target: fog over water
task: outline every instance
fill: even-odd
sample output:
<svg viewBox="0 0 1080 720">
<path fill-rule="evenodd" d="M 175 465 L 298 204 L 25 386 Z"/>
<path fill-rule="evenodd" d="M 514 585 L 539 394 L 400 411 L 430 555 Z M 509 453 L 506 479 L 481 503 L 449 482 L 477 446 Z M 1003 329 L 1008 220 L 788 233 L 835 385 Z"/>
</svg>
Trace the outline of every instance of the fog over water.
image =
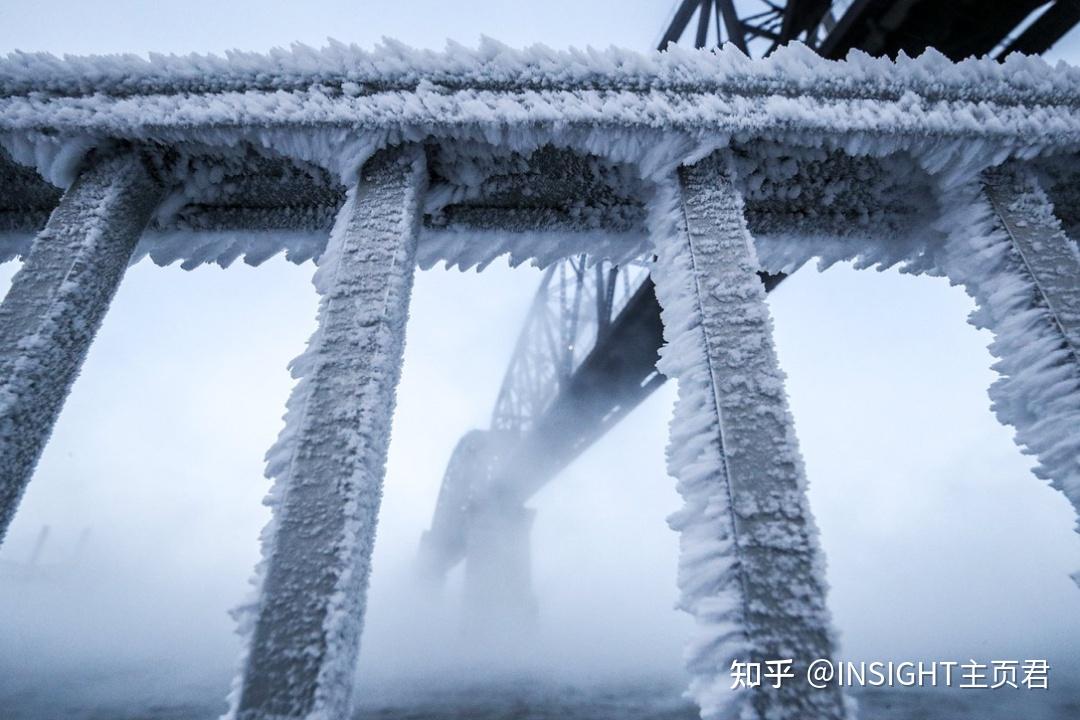
<svg viewBox="0 0 1080 720">
<path fill-rule="evenodd" d="M 60 695 L 106 706 L 132 696 L 163 701 L 222 697 L 239 647 L 226 611 L 244 599 L 264 520 L 261 455 L 273 440 L 291 383 L 284 368 L 311 331 L 316 298 L 308 283 L 311 268 L 274 260 L 259 268 L 179 270 L 142 263 L 131 269 L 78 381 L 1 554 L 9 573 L 0 587 L 0 689 L 11 696 Z M 1067 502 L 1037 481 L 987 409 L 987 337 L 964 324 L 968 299 L 943 282 L 840 268 L 819 275 L 810 267 L 785 282 L 770 299 L 829 566 L 831 604 L 842 635 L 841 656 L 857 660 L 1049 657 L 1057 666 L 1069 662 L 1080 636 L 1077 590 L 1068 577 L 1080 557 Z M 675 388 L 666 385 L 534 498 L 534 575 L 540 610 L 537 630 L 497 646 L 477 646 L 462 631 L 459 612 L 460 568 L 438 598 L 413 586 L 418 535 L 428 526 L 445 462 L 463 431 L 484 426 L 539 272 L 496 265 L 481 274 L 436 270 L 418 274 L 379 530 L 360 674 L 365 697 L 402 698 L 424 690 L 524 677 L 558 683 L 679 682 L 681 647 L 691 627 L 687 616 L 674 610 L 677 539 L 664 520 L 680 503 L 663 466 L 665 430 Z M 33 578 L 15 579 L 12 564 L 28 559 L 44 524 L 52 529 Z"/>
<path fill-rule="evenodd" d="M 266 512 L 262 457 L 277 435 L 292 382 L 286 369 L 314 328 L 313 264 L 295 266 L 278 257 L 259 267 L 159 268 L 144 260 L 129 271 L 75 386 L 0 553 L 0 716 L 59 717 L 59 708 L 114 708 L 129 704 L 193 707 L 190 718 L 216 712 L 230 682 L 240 645 L 227 611 L 245 600 Z M 1068 575 L 1080 569 L 1080 544 L 1068 501 L 1041 482 L 989 411 L 989 336 L 965 324 L 971 301 L 944 281 L 836 267 L 822 274 L 808 266 L 782 284 L 769 300 L 827 561 L 833 611 L 845 660 L 1048 658 L 1053 682 L 1075 683 L 1080 642 L 1080 592 Z M 499 384 L 541 273 L 499 262 L 480 274 L 434 269 L 417 275 L 378 535 L 360 667 L 361 691 L 367 703 L 415 701 L 434 689 L 530 679 L 566 686 L 677 688 L 682 681 L 681 652 L 692 622 L 674 608 L 677 538 L 664 521 L 680 504 L 662 457 L 675 388 L 668 383 L 534 498 L 533 573 L 540 613 L 535 630 L 478 647 L 460 627 L 460 567 L 438 596 L 413 584 L 417 545 L 430 520 L 445 464 L 462 433 L 487 426 Z M 52 3 L 48 10 L 17 0 L 0 9 L 0 50 L 106 51 L 264 49 L 296 38 L 317 45 L 325 35 L 369 45 L 384 33 L 419 46 L 440 46 L 446 34 L 468 43 L 484 31 L 507 42 L 648 47 L 670 11 L 669 2 L 438 5 L 418 5 L 315 3 L 305 5 L 189 2 L 146 16 L 135 3 Z M 674 691 L 663 690 L 654 717 L 686 715 Z M 45 525 L 50 532 L 32 571 L 26 568 Z M 5 290 L 17 264 L 0 265 L 0 292 Z M 1078 57 L 1076 36 L 1070 36 L 1058 56 Z"/>
</svg>

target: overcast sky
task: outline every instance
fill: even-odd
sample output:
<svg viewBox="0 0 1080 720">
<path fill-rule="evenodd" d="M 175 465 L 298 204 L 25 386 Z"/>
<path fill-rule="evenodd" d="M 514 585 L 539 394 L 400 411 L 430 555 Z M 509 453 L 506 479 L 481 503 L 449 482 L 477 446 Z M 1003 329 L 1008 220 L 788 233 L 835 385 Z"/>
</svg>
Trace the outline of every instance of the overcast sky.
<svg viewBox="0 0 1080 720">
<path fill-rule="evenodd" d="M 43 525 L 53 530 L 40 562 L 53 570 L 32 583 L 0 581 L 0 682 L 41 689 L 92 667 L 155 668 L 145 692 L 178 692 L 194 684 L 227 685 L 237 645 L 226 610 L 243 599 L 264 522 L 262 455 L 274 440 L 291 383 L 285 367 L 313 330 L 312 264 L 293 266 L 278 257 L 258 268 L 160 268 L 144 261 L 129 271 L 67 404 L 0 555 L 9 564 L 26 560 Z M 989 412 L 989 336 L 965 324 L 971 301 L 941 280 L 835 268 L 821 275 L 808 266 L 769 297 L 829 568 L 831 599 L 845 657 L 862 661 L 895 657 L 1048 657 L 1063 663 L 1080 643 L 1080 592 L 1067 576 L 1080 567 L 1080 548 L 1069 503 L 1030 474 L 1031 464 Z M 545 629 L 541 642 L 548 669 L 651 672 L 677 667 L 688 620 L 673 609 L 677 539 L 664 520 L 680 503 L 662 462 L 674 387 L 665 387 L 535 498 L 534 567 Z M 296 41 L 319 46 L 327 36 L 368 46 L 388 35 L 418 47 L 441 47 L 448 36 L 467 45 L 485 33 L 510 44 L 652 46 L 671 11 L 671 0 L 640 2 L 219 2 L 146 3 L 7 0 L 0 8 L 0 49 L 78 53 L 262 50 Z M 418 274 L 388 470 L 362 664 L 370 676 L 403 674 L 420 662 L 436 668 L 430 623 L 415 617 L 404 589 L 420 533 L 428 524 L 446 459 L 461 433 L 485 424 L 539 273 L 498 264 L 481 274 L 435 270 Z M 1054 57 L 1080 57 L 1077 38 L 1071 35 Z M 3 289 L 16 267 L 0 266 Z"/>
</svg>

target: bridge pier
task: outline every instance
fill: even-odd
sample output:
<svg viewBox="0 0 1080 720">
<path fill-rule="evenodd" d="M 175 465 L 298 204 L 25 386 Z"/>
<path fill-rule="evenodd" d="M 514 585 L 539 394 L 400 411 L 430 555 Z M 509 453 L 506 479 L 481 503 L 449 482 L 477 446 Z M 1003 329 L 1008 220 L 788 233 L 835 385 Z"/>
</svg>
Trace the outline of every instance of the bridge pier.
<svg viewBox="0 0 1080 720">
<path fill-rule="evenodd" d="M 772 339 L 772 326 L 753 242 L 746 225 L 742 198 L 733 185 L 726 162 L 715 155 L 680 171 L 672 187 L 662 189 L 649 217 L 658 257 L 653 276 L 662 310 L 665 341 L 658 368 L 679 382 L 679 397 L 671 427 L 668 462 L 686 504 L 670 521 L 681 534 L 679 578 L 682 608 L 694 616 L 698 630 L 686 656 L 692 677 L 691 693 L 701 706 L 703 718 L 836 719 L 846 717 L 843 697 L 836 687 L 814 691 L 805 682 L 807 664 L 818 658 L 831 658 L 833 648 L 821 552 L 805 492 L 805 476 Z M 790 659 L 795 676 L 780 687 L 732 690 L 731 662 L 763 662 Z"/>
<path fill-rule="evenodd" d="M 477 488 L 488 486 L 497 458 L 492 448 L 499 443 L 499 434 L 492 431 L 472 430 L 460 439 L 453 451 L 442 481 L 431 528 L 422 535 L 418 560 L 418 580 L 434 593 L 442 588 L 446 573 L 466 555 L 468 543 L 467 526 L 472 496 Z"/>
<path fill-rule="evenodd" d="M 119 285 L 138 240 L 161 199 L 164 190 L 137 152 L 94 157 L 63 196 L 30 250 L 0 306 L 0 543 L 3 538 L 98 328 Z"/>
<path fill-rule="evenodd" d="M 275 509 L 273 539 L 265 549 L 265 574 L 235 712 L 240 720 L 310 720 L 348 717 L 394 403 L 401 362 L 426 173 L 422 148 L 412 146 L 378 153 L 363 167 L 360 179 L 340 211 L 314 282 L 322 295 L 318 327 L 299 366 L 304 376 L 290 399 L 287 426 L 270 457 L 268 473 L 276 477 L 280 492 Z"/>
<path fill-rule="evenodd" d="M 488 501 L 471 508 L 469 515 L 463 598 L 466 630 L 482 644 L 505 640 L 512 642 L 535 626 L 537 615 L 537 605 L 532 582 L 530 537 L 535 511 L 520 505 Z"/>
</svg>

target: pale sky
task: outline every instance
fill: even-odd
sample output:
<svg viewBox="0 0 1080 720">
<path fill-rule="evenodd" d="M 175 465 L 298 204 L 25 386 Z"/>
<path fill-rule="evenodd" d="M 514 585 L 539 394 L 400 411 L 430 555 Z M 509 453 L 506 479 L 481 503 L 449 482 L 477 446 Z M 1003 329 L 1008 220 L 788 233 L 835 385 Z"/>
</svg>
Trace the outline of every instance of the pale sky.
<svg viewBox="0 0 1080 720">
<path fill-rule="evenodd" d="M 262 455 L 275 438 L 291 383 L 284 366 L 301 351 L 314 323 L 313 265 L 293 266 L 279 257 L 259 267 L 158 268 L 145 260 L 129 271 L 68 402 L 2 550 L 0 560 L 22 562 L 43 525 L 53 528 L 42 562 L 55 571 L 34 583 L 0 582 L 0 684 L 41 688 L 66 673 L 84 690 L 87 668 L 140 668 L 149 694 L 227 685 L 237 645 L 226 610 L 243 599 L 264 521 Z M 1080 543 L 1069 503 L 1030 474 L 1031 464 L 989 412 L 989 336 L 965 324 L 971 301 L 941 280 L 853 270 L 845 266 L 820 274 L 808 266 L 782 285 L 769 301 L 829 568 L 831 602 L 846 658 L 865 661 L 895 657 L 1045 657 L 1064 663 L 1080 641 L 1080 592 L 1067 575 L 1080 568 Z M 689 622 L 674 609 L 677 539 L 664 520 L 680 503 L 663 465 L 666 425 L 675 391 L 669 384 L 535 498 L 534 567 L 545 631 L 538 645 L 551 672 L 676 671 Z M 405 587 L 420 533 L 428 524 L 445 463 L 459 436 L 485 424 L 539 274 L 498 264 L 481 274 L 431 270 L 417 276 L 377 546 L 362 665 L 368 677 L 447 667 L 458 647 L 433 653 L 434 624 L 411 616 Z M 368 46 L 387 35 L 419 47 L 441 47 L 447 37 L 469 45 L 484 33 L 512 45 L 620 45 L 646 50 L 654 44 L 673 2 L 304 2 L 32 2 L 8 0 L 0 8 L 0 49 L 82 53 L 262 50 L 296 41 L 318 46 L 327 36 Z M 1074 33 L 1052 57 L 1080 58 L 1080 43 Z M 4 289 L 16 267 L 0 266 Z M 91 532 L 75 557 L 83 528 Z"/>
</svg>

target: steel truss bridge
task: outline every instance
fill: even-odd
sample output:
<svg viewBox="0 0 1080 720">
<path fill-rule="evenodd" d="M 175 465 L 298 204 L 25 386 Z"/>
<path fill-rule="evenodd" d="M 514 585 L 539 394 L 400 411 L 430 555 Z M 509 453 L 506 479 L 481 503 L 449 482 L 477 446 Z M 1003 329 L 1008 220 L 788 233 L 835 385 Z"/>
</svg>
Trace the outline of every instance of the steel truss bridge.
<svg viewBox="0 0 1080 720">
<path fill-rule="evenodd" d="M 695 48 L 730 42 L 746 54 L 765 55 L 793 41 L 802 42 L 826 58 L 842 59 L 852 50 L 893 57 L 902 52 L 913 57 L 932 47 L 953 60 L 986 56 L 1002 59 L 1011 53 L 1038 54 L 1044 52 L 1080 21 L 1080 3 L 1075 0 L 840 0 L 792 0 L 788 2 L 765 0 L 681 0 L 660 42 L 660 49 L 687 36 L 690 30 Z"/>
<path fill-rule="evenodd" d="M 478 430 L 467 433 L 455 451 L 444 476 L 431 527 L 421 542 L 421 570 L 436 580 L 466 557 L 481 567 L 468 571 L 481 585 L 496 577 L 514 577 L 524 585 L 492 598 L 484 613 L 532 609 L 527 569 L 507 567 L 506 557 L 527 561 L 528 526 L 533 517 L 521 505 L 666 380 L 655 368 L 657 352 L 663 341 L 659 307 L 643 260 L 623 268 L 582 256 L 568 259 L 546 271 L 502 383 L 486 440 Z M 827 58 L 841 59 L 853 50 L 892 57 L 902 52 L 914 57 L 931 47 L 953 60 L 989 55 L 1001 59 L 1014 52 L 1037 54 L 1048 49 L 1080 20 L 1080 0 L 945 0 L 794 0 L 785 3 L 768 0 L 680 0 L 657 48 L 689 38 L 697 49 L 730 42 L 745 54 L 766 55 L 791 42 L 801 42 Z M 508 555 L 490 549 L 490 532 L 482 532 L 483 540 L 469 541 L 471 519 L 500 512 L 522 524 L 517 530 L 504 529 L 502 542 L 523 544 Z M 764 286 L 770 292 L 785 275 L 761 273 Z M 491 521 L 479 519 L 474 522 L 487 528 Z"/>
<path fill-rule="evenodd" d="M 811 690 L 799 683 L 729 693 L 731 659 L 794 658 L 793 672 L 834 653 L 821 558 L 762 283 L 817 256 L 938 275 L 964 287 L 980 308 L 973 320 L 995 334 L 994 409 L 1038 463 L 1035 471 L 1080 509 L 1080 252 L 1080 74 L 1023 57 L 952 64 L 941 59 L 830 61 L 791 47 L 754 62 L 735 52 L 563 53 L 488 47 L 434 54 L 387 46 L 370 53 L 337 44 L 321 51 L 150 60 L 22 56 L 0 60 L 0 257 L 24 259 L 0 308 L 0 540 L 5 533 L 92 341 L 130 262 L 146 256 L 159 264 L 258 263 L 280 252 L 297 262 L 318 258 L 319 327 L 293 369 L 300 378 L 287 407 L 285 427 L 267 458 L 274 518 L 264 537 L 256 598 L 242 615 L 246 646 L 228 716 L 241 720 L 348 718 L 414 269 L 439 262 L 480 267 L 506 254 L 548 268 L 497 408 L 495 430 L 517 439 L 492 452 L 488 433 L 473 434 L 455 452 L 451 468 L 440 505 L 449 517 L 467 507 L 466 553 L 484 549 L 479 572 L 509 570 L 507 586 L 518 586 L 529 518 L 521 502 L 659 381 L 652 373 L 658 326 L 666 344 L 658 369 L 680 383 L 667 461 L 686 504 L 678 515 L 680 604 L 696 621 L 686 663 L 706 719 L 838 720 L 849 717 L 840 689 Z M 426 546 L 445 567 L 460 551 L 436 521 Z"/>
</svg>

